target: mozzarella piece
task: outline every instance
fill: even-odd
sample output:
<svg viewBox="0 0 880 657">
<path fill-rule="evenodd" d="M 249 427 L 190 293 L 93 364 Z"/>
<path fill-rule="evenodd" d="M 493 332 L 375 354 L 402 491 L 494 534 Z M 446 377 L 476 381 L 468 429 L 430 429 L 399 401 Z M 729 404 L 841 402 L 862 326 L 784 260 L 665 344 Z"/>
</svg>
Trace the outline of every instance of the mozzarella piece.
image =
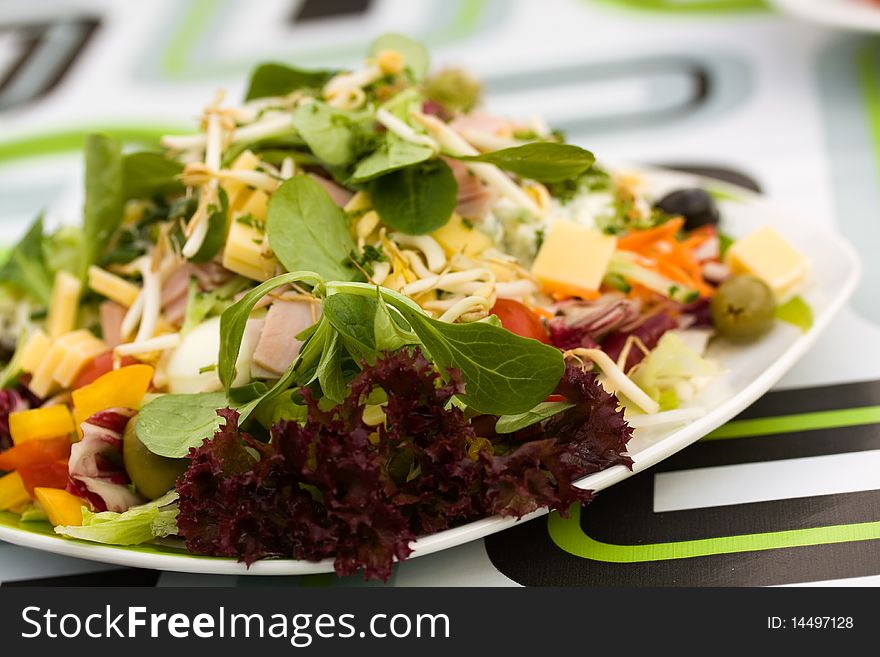
<svg viewBox="0 0 880 657">
<path fill-rule="evenodd" d="M 616 237 L 604 234 L 600 231 L 565 220 L 557 220 L 553 224 L 532 265 L 531 272 L 541 283 L 547 292 L 574 296 L 594 293 L 598 290 L 604 277 L 616 247 Z"/>
<path fill-rule="evenodd" d="M 797 250 L 772 227 L 767 225 L 736 241 L 728 250 L 725 256 L 725 262 L 734 274 L 751 274 L 763 280 L 772 290 L 778 301 L 782 301 L 796 293 L 803 283 L 809 269 L 809 260 Z"/>
<path fill-rule="evenodd" d="M 180 342 L 169 357 L 166 369 L 169 393 L 194 393 L 221 390 L 222 386 L 216 368 L 219 360 L 220 340 L 220 317 L 213 317 L 193 328 Z M 232 386 L 245 385 L 249 380 L 250 368 L 253 346 L 249 340 L 244 339 L 236 365 L 236 375 Z"/>
</svg>

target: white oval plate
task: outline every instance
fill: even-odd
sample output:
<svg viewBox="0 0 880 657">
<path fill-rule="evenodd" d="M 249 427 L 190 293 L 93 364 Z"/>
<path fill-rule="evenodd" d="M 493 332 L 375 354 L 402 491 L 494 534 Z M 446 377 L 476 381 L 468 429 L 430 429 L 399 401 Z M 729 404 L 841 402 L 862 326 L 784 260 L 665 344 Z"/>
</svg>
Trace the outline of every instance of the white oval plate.
<svg viewBox="0 0 880 657">
<path fill-rule="evenodd" d="M 770 0 L 779 10 L 797 18 L 832 27 L 865 32 L 880 32 L 880 4 L 875 5 L 867 0 Z"/>
<path fill-rule="evenodd" d="M 721 192 L 722 229 L 734 237 L 743 235 L 765 224 L 772 224 L 811 260 L 812 266 L 808 286 L 803 295 L 814 310 L 814 326 L 806 333 L 779 321 L 767 336 L 754 344 L 738 346 L 714 340 L 708 354 L 726 370 L 690 404 L 708 410 L 705 415 L 685 426 L 636 431 L 629 447 L 634 462 L 633 471 L 618 465 L 579 481 L 581 487 L 599 491 L 657 463 L 696 441 L 729 420 L 768 391 L 808 349 L 851 295 L 860 277 L 861 264 L 853 248 L 840 237 L 824 228 L 788 215 L 752 192 L 705 178 L 669 171 L 637 169 L 651 194 L 661 194 L 673 188 L 699 186 Z M 209 574 L 260 575 L 299 575 L 333 572 L 332 560 L 314 562 L 281 559 L 260 561 L 249 567 L 230 559 L 199 556 L 187 553 L 179 541 L 165 541 L 155 544 L 127 547 L 107 546 L 63 538 L 53 534 L 48 524 L 22 529 L 13 515 L 0 513 L 0 540 L 62 555 L 127 566 Z M 463 544 L 509 528 L 515 524 L 544 514 L 547 510 L 540 510 L 518 521 L 509 518 L 491 517 L 421 538 L 412 544 L 414 558 Z"/>
</svg>

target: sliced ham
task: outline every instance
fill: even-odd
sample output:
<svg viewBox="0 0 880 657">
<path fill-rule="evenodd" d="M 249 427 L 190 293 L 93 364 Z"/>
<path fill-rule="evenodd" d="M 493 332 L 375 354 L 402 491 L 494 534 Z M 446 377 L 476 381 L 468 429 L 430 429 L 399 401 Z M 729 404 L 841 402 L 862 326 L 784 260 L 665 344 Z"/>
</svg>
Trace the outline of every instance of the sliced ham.
<svg viewBox="0 0 880 657">
<path fill-rule="evenodd" d="M 354 194 L 348 190 L 338 185 L 334 182 L 330 180 L 314 174 L 310 173 L 308 175 L 325 189 L 335 203 L 341 207 L 345 206 L 351 199 Z"/>
<path fill-rule="evenodd" d="M 488 187 L 466 168 L 464 164 L 456 160 L 444 158 L 451 168 L 456 180 L 458 188 L 456 211 L 459 215 L 466 218 L 477 219 L 482 217 L 497 198 L 496 192 Z"/>
<path fill-rule="evenodd" d="M 229 281 L 235 275 L 217 262 L 212 261 L 198 264 L 189 263 L 190 276 L 194 276 L 197 280 L 200 291 L 210 291 Z"/>
<path fill-rule="evenodd" d="M 161 294 L 161 300 L 163 307 L 172 302 L 181 296 L 185 296 L 188 292 L 189 282 L 192 275 L 190 264 L 184 263 L 179 266 L 169 274 L 162 287 Z"/>
<path fill-rule="evenodd" d="M 458 132 L 469 131 L 474 131 L 488 133 L 500 137 L 511 137 L 513 132 L 513 127 L 511 122 L 505 118 L 482 111 L 478 110 L 465 114 L 461 114 L 455 117 L 449 124 L 452 129 Z"/>
<path fill-rule="evenodd" d="M 121 330 L 123 321 L 127 311 L 125 307 L 113 301 L 105 301 L 100 304 L 99 308 L 100 322 L 103 340 L 110 348 L 114 348 L 122 342 Z"/>
<path fill-rule="evenodd" d="M 261 371 L 267 373 L 272 377 L 280 377 L 287 370 L 298 354 L 303 343 L 294 337 L 315 322 L 318 306 L 308 300 L 277 300 L 269 307 L 253 356 L 253 363 Z"/>
<path fill-rule="evenodd" d="M 161 297 L 161 303 L 163 315 L 166 320 L 174 324 L 180 324 L 184 319 L 188 296 L 189 283 L 193 274 L 193 266 L 188 263 L 183 263 L 169 275 L 162 286 Z"/>
</svg>

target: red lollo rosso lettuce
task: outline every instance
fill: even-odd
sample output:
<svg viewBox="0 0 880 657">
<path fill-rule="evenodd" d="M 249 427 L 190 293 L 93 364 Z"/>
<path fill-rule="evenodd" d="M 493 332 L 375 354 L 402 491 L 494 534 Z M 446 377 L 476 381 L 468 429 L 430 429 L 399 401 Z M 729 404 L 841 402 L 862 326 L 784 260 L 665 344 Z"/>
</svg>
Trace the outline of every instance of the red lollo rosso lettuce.
<svg viewBox="0 0 880 657">
<path fill-rule="evenodd" d="M 180 495 L 179 532 L 192 552 L 237 558 L 249 564 L 261 558 L 282 556 L 313 560 L 334 557 L 337 574 L 351 574 L 362 568 L 366 578 L 389 579 L 394 560 L 403 560 L 412 552 L 408 544 L 418 536 L 495 513 L 519 517 L 545 506 L 565 513 L 573 502 L 587 503 L 593 494 L 571 485 L 577 478 L 616 463 L 632 464 L 622 453 L 631 434 L 614 397 L 602 390 L 594 375 L 569 366 L 556 392 L 577 405 L 539 426 L 508 436 L 477 437 L 475 425 L 449 400 L 464 388 L 455 375 L 445 384 L 418 349 L 383 355 L 354 379 L 345 403 L 323 411 L 308 390 L 302 391 L 310 411 L 306 423 L 281 422 L 272 427 L 270 443 L 263 444 L 239 430 L 235 410 L 217 411 L 227 422 L 214 436 L 190 452 L 191 465 L 176 487 Z M 387 394 L 384 423 L 376 427 L 364 423 L 363 412 L 368 395 L 379 387 Z"/>
</svg>

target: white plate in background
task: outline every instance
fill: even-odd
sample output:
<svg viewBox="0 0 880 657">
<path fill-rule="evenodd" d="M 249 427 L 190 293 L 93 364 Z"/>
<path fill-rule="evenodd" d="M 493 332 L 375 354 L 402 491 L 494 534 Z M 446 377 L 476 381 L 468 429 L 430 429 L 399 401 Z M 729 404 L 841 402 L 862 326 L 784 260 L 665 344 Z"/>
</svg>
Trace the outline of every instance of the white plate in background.
<svg viewBox="0 0 880 657">
<path fill-rule="evenodd" d="M 832 27 L 858 31 L 880 33 L 880 3 L 873 3 L 869 0 L 771 0 L 771 4 L 775 5 L 780 11 L 797 18 Z"/>
</svg>

